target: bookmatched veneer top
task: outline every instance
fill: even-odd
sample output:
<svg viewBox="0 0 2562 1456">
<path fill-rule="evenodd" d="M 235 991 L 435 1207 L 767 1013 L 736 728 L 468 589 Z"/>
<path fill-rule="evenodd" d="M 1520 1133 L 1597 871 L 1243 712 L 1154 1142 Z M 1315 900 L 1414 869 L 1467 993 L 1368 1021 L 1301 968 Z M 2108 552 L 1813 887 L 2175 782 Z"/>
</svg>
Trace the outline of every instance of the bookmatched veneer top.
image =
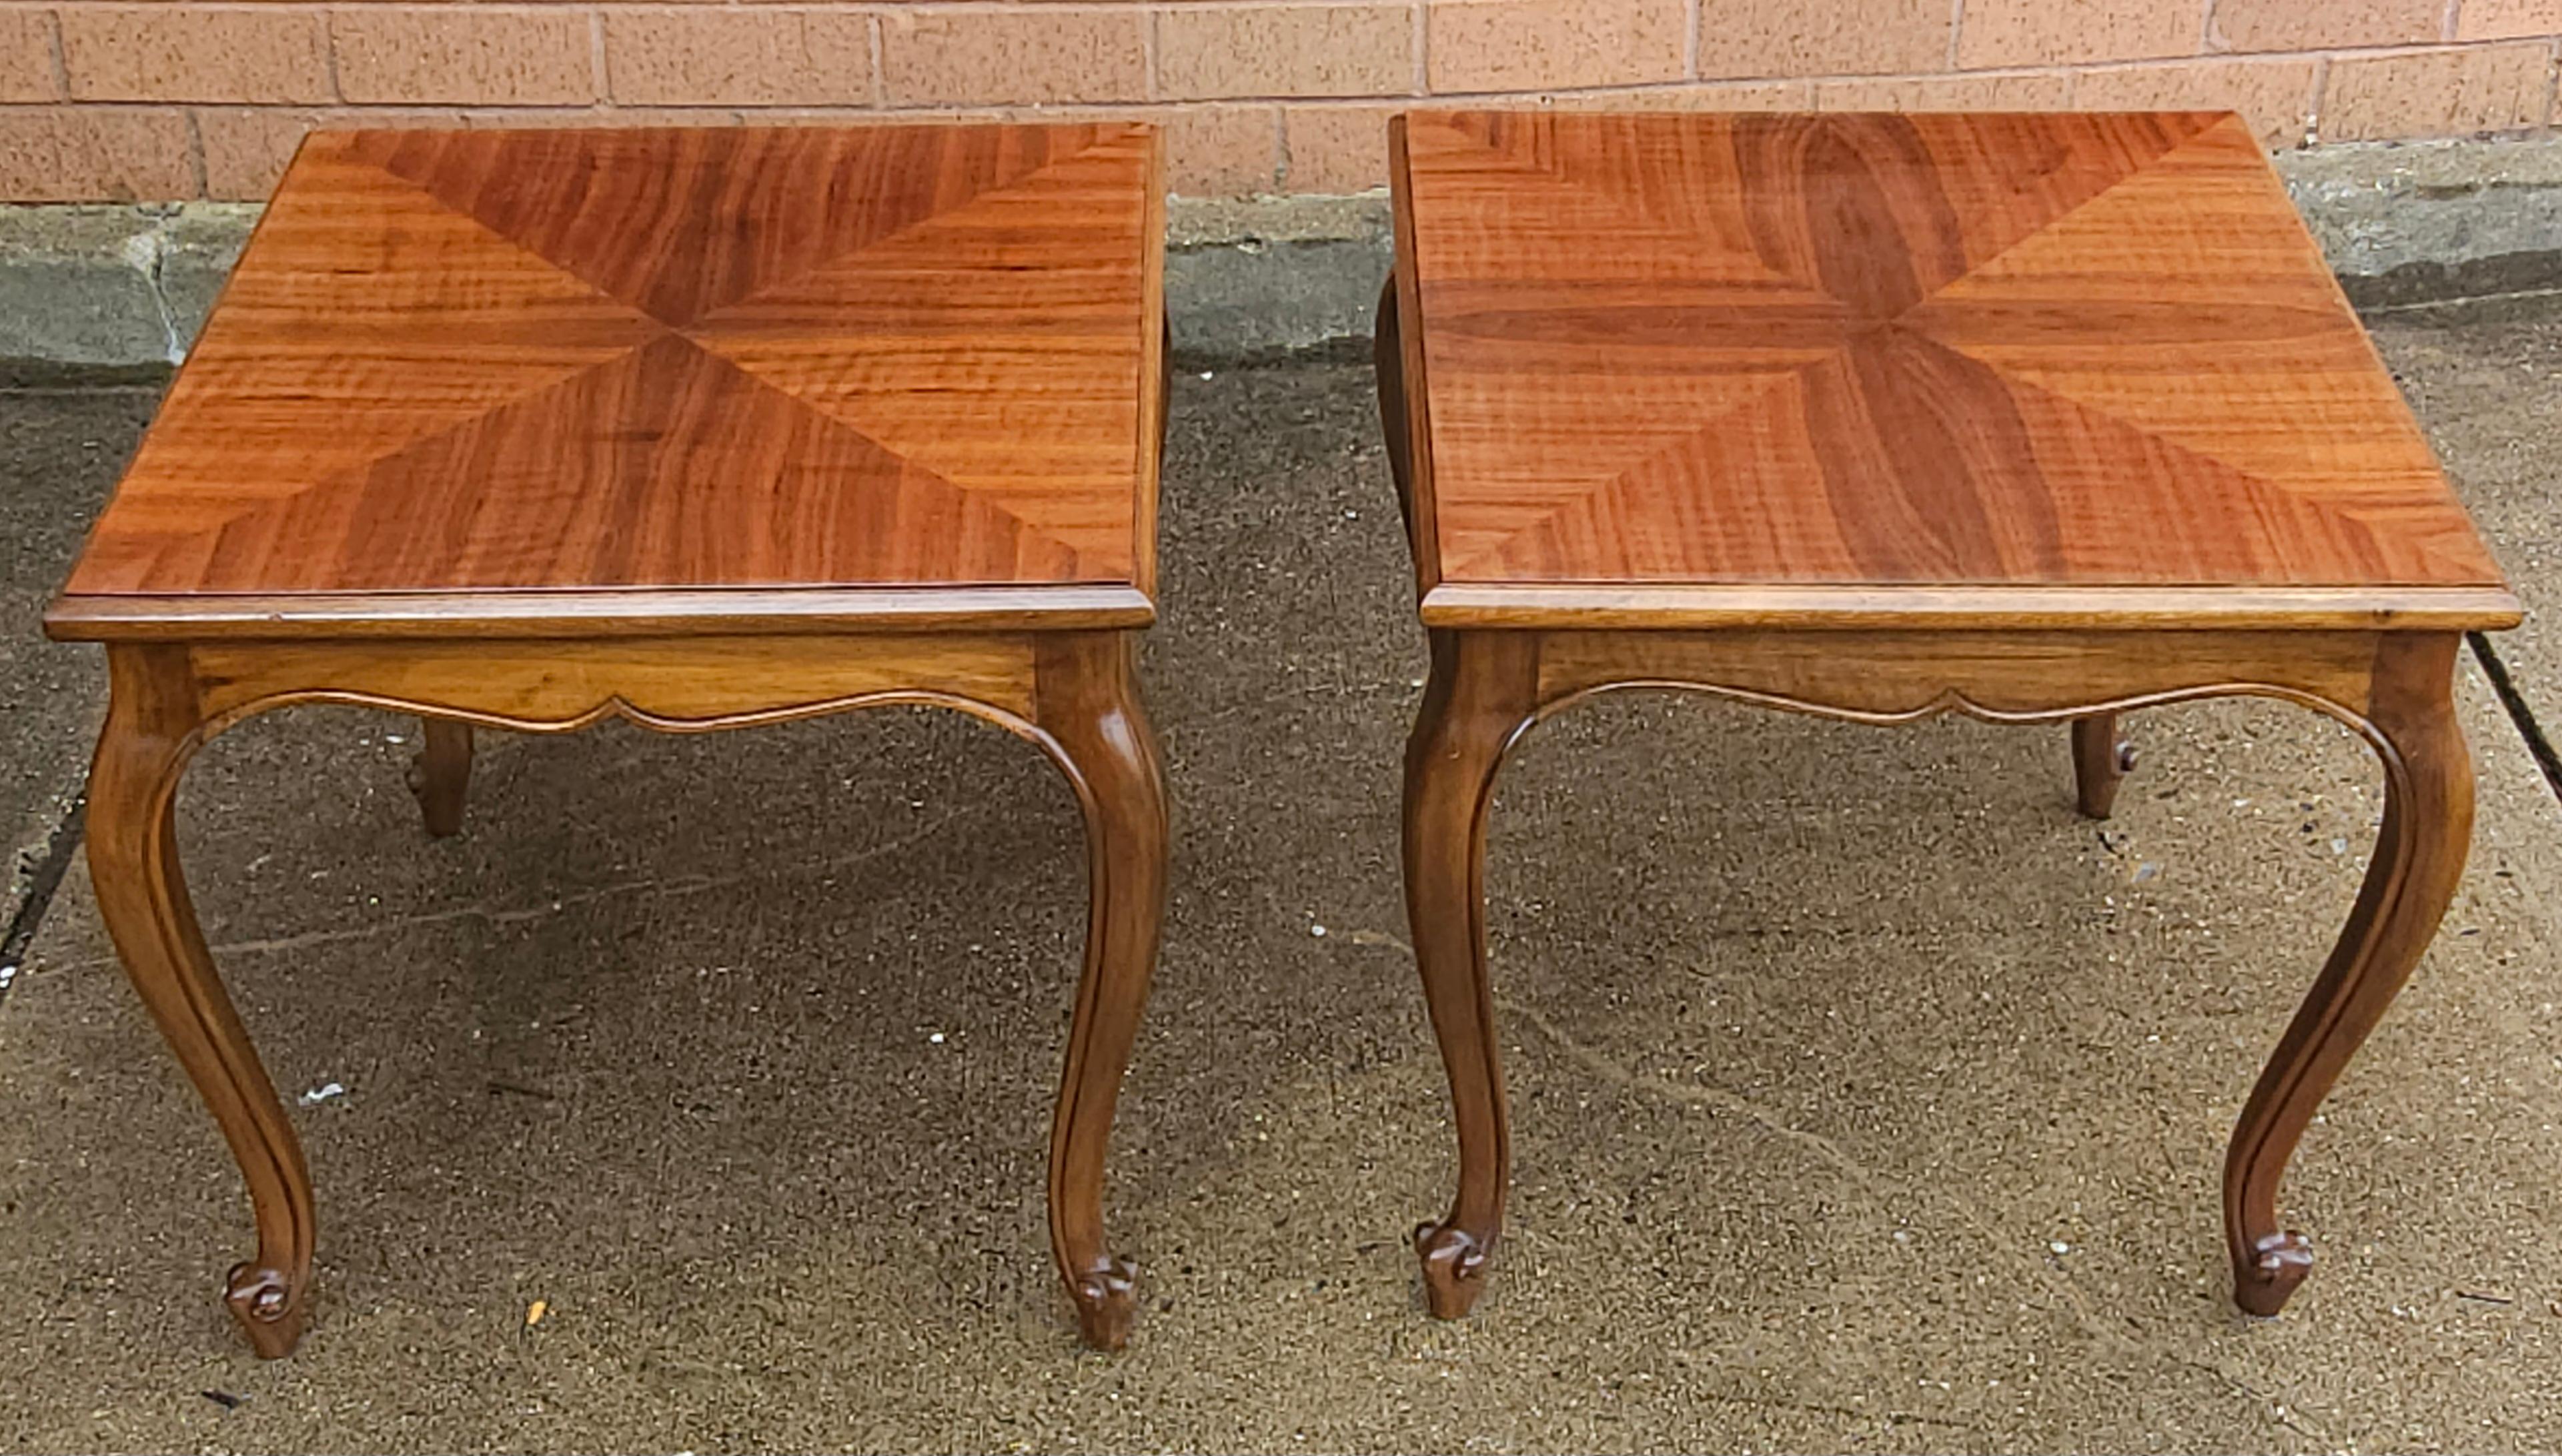
<svg viewBox="0 0 2562 1456">
<path fill-rule="evenodd" d="M 1162 408 L 1162 197 L 1156 133 L 1141 125 L 318 132 L 292 164 L 50 619 L 57 635 L 144 637 L 206 632 L 621 631 L 861 622 L 1131 626 L 1152 616 L 1157 439 Z"/>
<path fill-rule="evenodd" d="M 1926 621 L 2499 626 L 2516 619 L 2500 577 L 2249 129 L 2228 113 L 1898 115 L 1645 115 L 1432 112 L 1401 117 L 1392 143 L 1425 620 L 1457 626 Z"/>
</svg>

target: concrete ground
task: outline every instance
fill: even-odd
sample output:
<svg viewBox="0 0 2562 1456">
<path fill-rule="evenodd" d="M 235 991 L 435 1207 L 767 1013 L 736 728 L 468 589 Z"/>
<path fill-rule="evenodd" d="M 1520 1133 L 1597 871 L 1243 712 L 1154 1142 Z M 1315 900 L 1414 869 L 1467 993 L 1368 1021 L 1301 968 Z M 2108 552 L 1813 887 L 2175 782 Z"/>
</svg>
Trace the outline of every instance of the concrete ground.
<svg viewBox="0 0 2562 1456">
<path fill-rule="evenodd" d="M 1506 772 L 1490 851 L 1493 953 L 1516 1101 L 1518 1184 L 1495 1284 L 1467 1323 L 1425 1319 L 1403 1234 L 1444 1201 L 1452 1159 L 1440 1074 L 1405 949 L 1394 853 L 1398 748 L 1424 665 L 1365 370 L 1316 365 L 1179 376 L 1165 502 L 1166 618 L 1145 652 L 1178 818 L 1168 944 L 1119 1128 L 1109 1198 L 1117 1244 L 1141 1264 L 1148 1310 L 1126 1355 L 1081 1353 L 1047 1263 L 1040 1199 L 1046 1116 L 1082 921 L 1081 835 L 1069 794 L 1026 749 L 960 716 L 898 710 L 707 738 L 487 736 L 465 834 L 428 842 L 400 779 L 416 725 L 345 709 L 291 710 L 214 743 L 188 779 L 181 830 L 206 931 L 286 1095 L 346 1088 L 295 1112 L 319 1186 L 321 1282 L 312 1333 L 291 1361 L 254 1361 L 216 1300 L 221 1271 L 251 1248 L 246 1203 L 218 1139 L 116 971 L 78 864 L 48 904 L 0 1009 L 1 1323 L 0 1447 L 407 1450 L 814 1448 L 2533 1450 L 2562 1446 L 2561 814 L 2519 727 L 2470 660 L 2461 686 L 2481 780 L 2472 866 L 2429 960 L 2307 1139 L 2286 1198 L 2322 1260 L 2283 1319 L 2249 1322 L 2230 1308 L 2216 1210 L 2223 1141 L 2250 1081 L 2347 910 L 2379 808 L 2376 770 L 2328 720 L 2273 704 L 2184 706 L 2133 720 L 2145 761 L 2104 828 L 2074 817 L 2064 734 L 1956 722 L 1875 731 L 1646 694 L 1605 699 L 1543 728 Z M 75 789 L 103 679 L 93 651 L 32 642 L 33 617 L 151 405 L 147 392 L 0 395 L 0 519 L 7 529 L 0 820 L 38 844 Z M 2538 431 L 2562 394 L 2562 304 L 2390 314 L 2382 337 L 2526 594 L 2549 616 L 2557 510 Z M 2562 650 L 2529 628 L 2505 658 L 2531 701 L 2562 705 Z"/>
</svg>

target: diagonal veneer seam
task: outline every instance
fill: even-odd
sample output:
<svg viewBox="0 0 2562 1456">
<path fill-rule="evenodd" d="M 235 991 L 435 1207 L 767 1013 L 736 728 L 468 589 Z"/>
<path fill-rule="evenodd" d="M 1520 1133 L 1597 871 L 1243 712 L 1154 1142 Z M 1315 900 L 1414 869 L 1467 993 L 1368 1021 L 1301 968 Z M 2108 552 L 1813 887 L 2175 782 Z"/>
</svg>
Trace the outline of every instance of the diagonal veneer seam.
<svg viewBox="0 0 2562 1456">
<path fill-rule="evenodd" d="M 758 302 L 771 294 L 802 283 L 818 273 L 860 259 L 864 255 L 938 223 L 947 223 L 951 218 L 992 199 L 1002 199 L 1019 189 L 1057 181 L 1049 175 L 1084 157 L 1105 144 L 1121 142 L 1132 136 L 1132 127 L 1115 127 L 1070 152 L 1051 159 L 1006 182 L 973 191 L 967 198 L 928 213 L 844 251 L 828 253 L 792 273 L 767 279 L 754 289 L 704 309 L 685 323 L 669 326 L 689 335 L 712 324 L 720 315 Z"/>
</svg>

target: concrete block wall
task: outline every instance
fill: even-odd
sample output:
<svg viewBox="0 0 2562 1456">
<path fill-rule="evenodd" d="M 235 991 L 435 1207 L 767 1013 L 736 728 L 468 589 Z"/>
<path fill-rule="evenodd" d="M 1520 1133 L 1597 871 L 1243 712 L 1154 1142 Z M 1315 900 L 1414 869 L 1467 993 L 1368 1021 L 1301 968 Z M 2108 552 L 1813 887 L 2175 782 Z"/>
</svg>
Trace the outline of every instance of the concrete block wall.
<svg viewBox="0 0 2562 1456">
<path fill-rule="evenodd" d="M 1440 103 L 1827 108 L 2235 106 L 2275 145 L 2537 130 L 2552 123 L 2562 0 L 0 0 L 0 202 L 262 198 L 302 132 L 315 124 L 554 124 L 1128 114 L 1168 125 L 1175 190 L 1195 197 L 1359 192 L 1383 183 L 1383 117 L 1395 108 Z"/>
</svg>

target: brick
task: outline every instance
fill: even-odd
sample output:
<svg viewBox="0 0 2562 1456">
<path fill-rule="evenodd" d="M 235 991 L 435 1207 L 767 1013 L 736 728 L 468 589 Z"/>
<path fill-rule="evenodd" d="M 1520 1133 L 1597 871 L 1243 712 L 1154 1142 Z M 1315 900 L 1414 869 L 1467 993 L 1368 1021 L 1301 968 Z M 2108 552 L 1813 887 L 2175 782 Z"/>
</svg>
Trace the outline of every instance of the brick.
<svg viewBox="0 0 2562 1456">
<path fill-rule="evenodd" d="M 2077 74 L 2072 103 L 2079 110 L 2186 109 L 2230 109 L 2240 112 L 2252 125 L 2264 143 L 2274 148 L 2295 147 L 2305 143 L 2317 64 L 2309 58 L 2220 59 L 2181 64 L 2089 70 Z"/>
<path fill-rule="evenodd" d="M 199 190 L 196 164 L 186 116 L 177 109 L 61 105 L 0 108 L 0 200 L 25 202 L 173 200 L 194 198 Z"/>
<path fill-rule="evenodd" d="M 1387 123 L 1398 107 L 1346 106 L 1342 107 L 1294 107 L 1287 110 L 1284 189 L 1293 194 L 1349 195 L 1387 187 Z"/>
<path fill-rule="evenodd" d="M 609 108 L 560 108 L 466 107 L 457 112 L 460 125 L 473 129 L 515 129 L 595 127 L 650 127 L 740 124 L 748 115 L 736 109 L 707 107 L 619 107 Z M 827 125 L 877 123 L 875 114 L 831 112 Z M 756 112 L 761 121 L 767 113 Z"/>
<path fill-rule="evenodd" d="M 2402 45 L 2439 42 L 2443 37 L 2445 0 L 2216 0 L 2208 29 L 2211 46 L 2238 51 L 2267 51 Z"/>
<path fill-rule="evenodd" d="M 1814 88 L 1815 107 L 1820 110 L 1839 111 L 2055 110 L 2067 106 L 2073 84 L 2068 73 L 2045 72 L 2013 75 L 1863 79 L 1817 82 Z"/>
<path fill-rule="evenodd" d="M 303 136 L 314 127 L 453 127 L 462 124 L 462 115 L 455 110 L 398 108 L 199 107 L 193 112 L 204 155 L 206 197 L 221 201 L 260 201 L 270 196 Z"/>
<path fill-rule="evenodd" d="M 868 15 L 845 11 L 784 11 L 673 7 L 659 10 L 609 12 L 606 21 L 608 89 L 615 101 L 642 104 L 866 105 L 874 90 Z"/>
<path fill-rule="evenodd" d="M 2201 0 L 1966 0 L 1958 21 L 1957 66 L 1967 69 L 2185 57 L 2199 54 L 2203 37 Z"/>
<path fill-rule="evenodd" d="M 220 201 L 258 201 L 270 196 L 304 134 L 318 122 L 320 112 L 295 108 L 198 108 L 195 118 L 204 151 L 206 196 Z"/>
<path fill-rule="evenodd" d="M 60 100 L 63 92 L 56 73 L 54 16 L 47 11 L 0 11 L 0 102 L 15 103 Z"/>
<path fill-rule="evenodd" d="M 1947 65 L 1952 9 L 1949 0 L 1700 0 L 1699 75 L 1702 79 L 1882 75 L 1938 72 Z"/>
<path fill-rule="evenodd" d="M 1431 0 L 1427 9 L 1429 89 L 1436 92 L 1530 91 L 1666 82 L 1684 79 L 1688 24 L 1686 0 Z"/>
<path fill-rule="evenodd" d="M 1159 94 L 1171 98 L 1238 96 L 1359 96 L 1407 93 L 1413 87 L 1413 29 L 1410 6 L 1359 4 L 1168 10 L 1159 18 L 1157 44 Z"/>
<path fill-rule="evenodd" d="M 2386 56 L 2334 59 L 2320 106 L 2320 135 L 2325 141 L 2437 136 L 2534 126 L 2544 122 L 2551 89 L 2551 55 L 2545 44 L 2526 43 L 2446 49 Z"/>
<path fill-rule="evenodd" d="M 2458 15 L 2458 39 L 2466 41 L 2523 38 L 2562 34 L 2562 0 L 2464 0 Z"/>
<path fill-rule="evenodd" d="M 893 104 L 1107 102 L 1142 99 L 1147 88 L 1143 17 L 1136 12 L 1039 9 L 944 12 L 919 15 L 897 10 L 882 17 L 883 67 L 886 93 Z"/>
<path fill-rule="evenodd" d="M 63 54 L 73 98 L 87 100 L 182 100 L 264 102 L 314 102 L 330 98 L 326 30 L 318 13 L 190 5 L 65 7 L 60 11 Z"/>
<path fill-rule="evenodd" d="M 1197 198 L 1236 198 L 1274 193 L 1279 175 L 1280 107 L 1262 106 L 1189 106 L 1151 117 L 1164 131 L 1169 189 L 1180 196 Z"/>
<path fill-rule="evenodd" d="M 1556 110 L 1602 109 L 1656 111 L 1742 111 L 1803 110 L 1811 106 L 1812 83 L 1799 80 L 1742 83 L 1725 82 L 1652 88 L 1631 91 L 1610 91 L 1547 98 Z"/>
<path fill-rule="evenodd" d="M 345 100 L 359 102 L 546 105 L 591 102 L 596 96 L 590 17 L 583 12 L 563 10 L 497 11 L 458 6 L 435 9 L 367 7 L 334 11 L 331 26 L 341 92 Z"/>
</svg>

